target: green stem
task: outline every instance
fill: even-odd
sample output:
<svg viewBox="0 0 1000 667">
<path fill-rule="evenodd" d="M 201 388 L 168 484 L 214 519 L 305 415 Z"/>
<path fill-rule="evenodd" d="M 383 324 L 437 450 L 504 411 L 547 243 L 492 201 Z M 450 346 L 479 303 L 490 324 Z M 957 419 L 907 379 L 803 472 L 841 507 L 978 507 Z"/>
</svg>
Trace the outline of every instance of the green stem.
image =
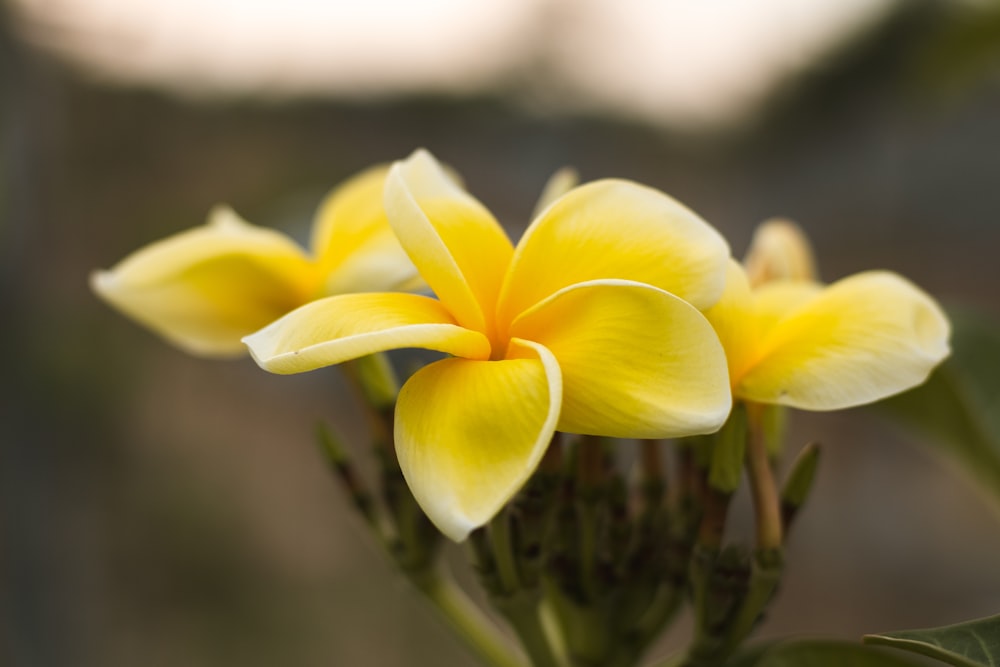
<svg viewBox="0 0 1000 667">
<path fill-rule="evenodd" d="M 680 609 L 684 598 L 680 591 L 671 586 L 661 586 L 656 593 L 649 607 L 638 621 L 634 630 L 625 634 L 615 654 L 606 667 L 634 667 L 653 641 L 670 622 Z"/>
<path fill-rule="evenodd" d="M 416 587 L 435 607 L 440 613 L 444 621 L 491 667 L 525 667 L 526 663 L 521 659 L 512 653 L 507 643 L 491 622 L 454 582 L 434 572 L 427 572 L 410 577 Z"/>
<path fill-rule="evenodd" d="M 497 568 L 504 595 L 510 595 L 519 589 L 520 583 L 514 558 L 513 547 L 511 540 L 509 518 L 506 512 L 502 511 L 490 524 L 489 532 Z"/>
<path fill-rule="evenodd" d="M 704 547 L 717 550 L 721 547 L 726 523 L 731 495 L 720 492 L 710 487 L 706 487 L 702 517 L 699 526 L 697 538 L 697 543 Z"/>
<path fill-rule="evenodd" d="M 522 587 L 515 560 L 507 512 L 501 512 L 490 524 L 490 538 L 501 589 L 500 595 L 494 597 L 495 605 L 508 621 L 520 640 L 534 667 L 562 667 L 563 663 L 554 650 L 554 642 L 544 627 L 541 615 L 542 594 L 538 587 L 527 589 Z"/>
<path fill-rule="evenodd" d="M 684 599 L 682 592 L 672 586 L 661 586 L 649 608 L 640 620 L 639 629 L 641 636 L 640 642 L 643 648 L 647 647 L 671 621 L 680 609 Z"/>
<path fill-rule="evenodd" d="M 607 666 L 608 657 L 616 647 L 614 624 L 603 606 L 576 605 L 571 602 L 563 601 L 560 616 L 567 631 L 567 649 L 573 664 L 582 667 Z"/>
<path fill-rule="evenodd" d="M 747 467 L 756 517 L 757 539 L 757 549 L 764 551 L 777 550 L 782 546 L 783 534 L 780 502 L 762 430 L 762 406 L 751 403 L 747 405 L 748 426 Z"/>
<path fill-rule="evenodd" d="M 727 632 L 726 641 L 721 650 L 721 655 L 730 656 L 750 634 L 763 612 L 771 601 L 780 581 L 783 568 L 783 555 L 780 550 L 764 552 L 758 552 L 754 557 L 748 593 Z"/>
<path fill-rule="evenodd" d="M 533 667 L 564 667 L 564 661 L 558 657 L 553 647 L 553 642 L 545 628 L 540 613 L 540 596 L 521 593 L 497 605 L 516 633 L 529 657 Z"/>
</svg>

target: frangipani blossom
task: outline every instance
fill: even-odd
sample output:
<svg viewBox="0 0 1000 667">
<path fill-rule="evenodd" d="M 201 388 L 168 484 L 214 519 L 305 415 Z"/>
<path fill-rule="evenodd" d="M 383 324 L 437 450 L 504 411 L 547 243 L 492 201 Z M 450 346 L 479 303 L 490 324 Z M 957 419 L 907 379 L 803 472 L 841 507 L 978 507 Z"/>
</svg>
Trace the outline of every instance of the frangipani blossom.
<svg viewBox="0 0 1000 667">
<path fill-rule="evenodd" d="M 904 278 L 889 271 L 868 271 L 845 278 L 825 287 L 811 279 L 815 271 L 806 239 L 797 229 L 784 222 L 764 233 L 769 239 L 751 252 L 757 282 L 748 279 L 748 270 L 731 260 L 725 289 L 722 299 L 706 312 L 726 350 L 734 398 L 755 403 L 782 405 L 816 411 L 841 409 L 873 402 L 921 384 L 936 365 L 949 355 L 950 324 L 936 301 Z"/>
<path fill-rule="evenodd" d="M 319 209 L 312 232 L 310 255 L 284 234 L 247 223 L 226 206 L 213 209 L 206 225 L 171 236 L 134 252 L 110 270 L 94 272 L 90 285 L 102 299 L 179 347 L 195 355 L 226 357 L 246 354 L 241 338 L 315 298 L 337 293 L 392 290 L 412 285 L 417 271 L 397 242 L 383 212 L 382 193 L 388 166 L 363 171 L 331 192 Z"/>
<path fill-rule="evenodd" d="M 408 293 L 339 295 L 308 304 L 245 339 L 255 360 L 265 369 L 279 373 L 303 372 L 384 350 L 413 347 L 435 350 L 453 355 L 419 369 L 402 387 L 396 406 L 395 439 L 400 465 L 414 496 L 441 531 L 457 542 L 491 519 L 534 471 L 555 431 L 633 438 L 671 437 L 716 431 L 732 407 L 722 346 L 699 309 L 713 305 L 723 290 L 728 249 L 720 235 L 687 209 L 660 192 L 630 182 L 606 179 L 575 188 L 549 205 L 532 223 L 515 249 L 491 213 L 456 184 L 427 152 L 420 151 L 392 167 L 386 182 L 385 204 L 391 226 L 437 299 Z"/>
</svg>

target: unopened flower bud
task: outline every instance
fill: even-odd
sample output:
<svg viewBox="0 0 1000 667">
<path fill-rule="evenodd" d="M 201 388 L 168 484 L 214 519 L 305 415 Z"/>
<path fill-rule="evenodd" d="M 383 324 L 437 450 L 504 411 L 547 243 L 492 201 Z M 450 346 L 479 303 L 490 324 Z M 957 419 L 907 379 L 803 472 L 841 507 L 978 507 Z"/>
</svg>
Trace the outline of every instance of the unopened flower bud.
<svg viewBox="0 0 1000 667">
<path fill-rule="evenodd" d="M 744 262 L 751 286 L 758 286 L 764 283 L 778 280 L 811 281 L 818 279 L 812 250 L 808 240 L 799 226 L 790 221 L 782 219 L 771 219 L 759 225 L 754 234 Z"/>
</svg>

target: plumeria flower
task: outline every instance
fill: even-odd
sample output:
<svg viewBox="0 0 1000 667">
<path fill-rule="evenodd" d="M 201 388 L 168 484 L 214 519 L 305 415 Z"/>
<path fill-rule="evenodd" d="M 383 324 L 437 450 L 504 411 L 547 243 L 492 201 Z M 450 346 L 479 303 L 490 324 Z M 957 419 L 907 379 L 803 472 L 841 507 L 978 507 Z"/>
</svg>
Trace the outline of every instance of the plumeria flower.
<svg viewBox="0 0 1000 667">
<path fill-rule="evenodd" d="M 728 247 L 720 235 L 690 211 L 660 192 L 627 181 L 607 180 L 576 187 L 552 203 L 532 223 L 515 249 L 491 213 L 455 183 L 427 151 L 418 151 L 392 168 L 386 182 L 385 205 L 393 230 L 437 298 L 403 293 L 338 295 L 308 304 L 244 339 L 260 366 L 275 373 L 295 373 L 335 364 L 375 352 L 401 348 L 427 348 L 451 355 L 419 369 L 402 387 L 397 401 L 394 436 L 401 468 L 415 497 L 437 528 L 457 542 L 491 519 L 531 475 L 556 431 L 628 438 L 668 437 L 713 432 L 725 419 L 731 406 L 724 352 L 701 309 L 713 305 L 723 290 Z"/>
<path fill-rule="evenodd" d="M 720 301 L 706 312 L 726 350 L 734 398 L 749 402 L 788 406 L 809 410 L 835 410 L 877 401 L 923 383 L 933 368 L 949 355 L 950 324 L 938 303 L 902 276 L 886 271 L 866 271 L 825 286 L 815 281 L 815 267 L 806 237 L 791 223 L 776 220 L 759 229 L 744 267 L 730 261 L 726 289 Z"/>
<path fill-rule="evenodd" d="M 414 286 L 416 271 L 389 227 L 382 204 L 382 193 L 388 167 L 382 165 L 360 173 L 331 192 L 320 207 L 312 230 L 311 254 L 280 232 L 248 224 L 229 208 L 220 206 L 212 211 L 206 224 L 148 245 L 127 257 L 110 270 L 95 272 L 91 280 L 93 290 L 107 302 L 182 349 L 196 355 L 224 357 L 247 354 L 241 339 L 304 303 L 330 294 L 398 289 Z"/>
</svg>

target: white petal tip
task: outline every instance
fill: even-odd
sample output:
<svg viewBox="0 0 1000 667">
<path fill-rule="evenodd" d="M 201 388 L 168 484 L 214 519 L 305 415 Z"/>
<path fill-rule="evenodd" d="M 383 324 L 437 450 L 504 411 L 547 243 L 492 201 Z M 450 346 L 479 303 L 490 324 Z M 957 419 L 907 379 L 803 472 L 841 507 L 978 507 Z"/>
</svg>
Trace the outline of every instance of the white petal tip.
<svg viewBox="0 0 1000 667">
<path fill-rule="evenodd" d="M 107 297 L 108 293 L 112 291 L 116 281 L 115 276 L 111 271 L 101 270 L 96 270 L 91 273 L 89 277 L 89 284 L 91 288 L 95 293 L 103 298 Z"/>
<path fill-rule="evenodd" d="M 437 528 L 449 539 L 456 543 L 460 543 L 466 540 L 473 530 L 478 528 L 483 524 L 477 524 L 470 522 L 463 517 L 449 517 L 447 520 L 435 521 L 431 519 Z"/>
<path fill-rule="evenodd" d="M 208 226 L 221 230 L 240 228 L 249 224 L 228 205 L 220 203 L 215 205 L 210 211 L 207 220 Z"/>
</svg>

